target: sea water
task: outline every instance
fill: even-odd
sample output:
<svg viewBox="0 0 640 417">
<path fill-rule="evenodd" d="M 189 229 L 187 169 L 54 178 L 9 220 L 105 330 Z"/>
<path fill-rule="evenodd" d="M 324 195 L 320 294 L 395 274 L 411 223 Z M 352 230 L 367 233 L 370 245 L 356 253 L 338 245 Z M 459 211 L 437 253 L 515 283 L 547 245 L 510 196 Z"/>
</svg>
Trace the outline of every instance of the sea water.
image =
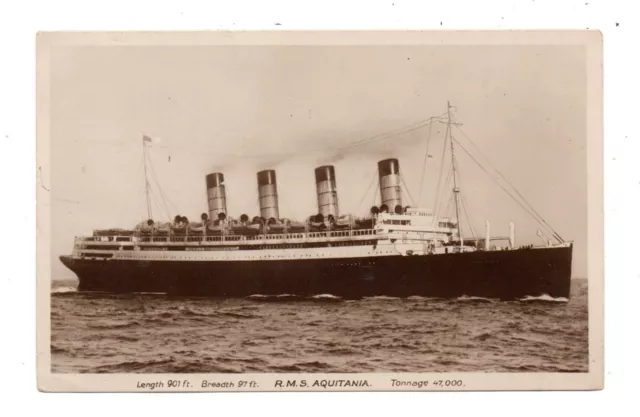
<svg viewBox="0 0 640 417">
<path fill-rule="evenodd" d="M 181 373 L 301 372 L 588 372 L 588 322 L 587 279 L 573 280 L 570 299 L 541 296 L 510 302 L 471 297 L 453 299 L 373 297 L 360 300 L 343 300 L 330 294 L 320 294 L 310 297 L 256 295 L 238 299 L 178 297 L 161 294 L 143 294 L 118 295 L 76 292 L 76 281 L 54 281 L 52 288 L 51 321 L 52 372 L 64 373 Z"/>
</svg>

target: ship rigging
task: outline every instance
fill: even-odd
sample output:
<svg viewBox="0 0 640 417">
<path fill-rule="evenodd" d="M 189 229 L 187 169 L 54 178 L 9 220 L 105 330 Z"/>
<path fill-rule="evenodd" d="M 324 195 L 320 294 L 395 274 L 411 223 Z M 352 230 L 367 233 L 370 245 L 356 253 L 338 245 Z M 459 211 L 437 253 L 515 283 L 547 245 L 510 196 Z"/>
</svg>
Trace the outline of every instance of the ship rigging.
<svg viewBox="0 0 640 417">
<path fill-rule="evenodd" d="M 469 207 L 461 186 L 458 150 L 463 152 L 474 164 L 496 184 L 527 214 L 538 223 L 540 228 L 536 234 L 547 245 L 552 244 L 548 234 L 559 243 L 566 242 L 539 213 L 490 161 L 487 157 L 462 129 L 463 124 L 457 119 L 454 106 L 447 102 L 446 112 L 391 131 L 348 143 L 335 149 L 336 154 L 392 140 L 412 132 L 427 129 L 425 149 L 423 159 L 417 200 L 413 199 L 402 172 L 398 172 L 399 184 L 393 186 L 412 204 L 399 209 L 389 206 L 383 201 L 376 205 L 380 190 L 380 183 L 375 180 L 379 173 L 374 174 L 360 201 L 360 207 L 374 185 L 373 202 L 369 213 L 373 218 L 383 209 L 399 214 L 422 202 L 426 174 L 431 156 L 434 123 L 443 124 L 445 128 L 433 205 L 432 225 L 435 226 L 443 221 L 452 223 L 457 231 L 456 242 L 462 250 L 466 241 L 476 246 L 483 239 L 487 250 L 491 240 L 510 240 L 510 246 L 514 244 L 513 230 L 506 236 L 490 236 L 489 225 L 486 221 L 484 239 L 477 234 Z M 190 223 L 167 197 L 160 184 L 148 150 L 154 145 L 155 139 L 147 135 L 142 136 L 142 156 L 144 168 L 144 184 L 147 220 L 141 225 L 157 227 L 153 214 L 153 201 L 166 221 L 165 225 L 183 227 L 189 230 L 196 230 L 209 224 L 230 221 L 266 224 L 277 227 L 281 220 L 285 224 L 324 223 L 324 216 L 335 222 L 338 211 L 321 212 L 312 215 L 302 223 L 286 219 L 280 219 L 278 208 L 262 209 L 260 215 L 252 218 L 246 214 L 240 215 L 237 219 L 227 218 L 225 194 L 213 196 L 218 205 L 215 209 L 201 215 L 198 224 Z M 278 204 L 275 171 L 267 170 L 261 174 L 268 183 L 259 184 L 259 188 L 269 188 L 270 195 L 264 198 L 273 206 Z M 223 174 L 216 173 L 207 177 L 207 193 L 211 193 L 210 180 L 219 185 L 225 180 Z M 337 193 L 334 189 L 329 196 L 337 207 Z M 311 147 L 305 152 L 326 151 L 321 147 Z M 295 153 L 282 153 L 279 157 L 294 157 Z M 214 187 L 217 193 L 224 193 L 224 188 Z M 354 219 L 344 220 L 354 225 Z M 209 205 L 213 197 L 208 195 Z"/>
</svg>

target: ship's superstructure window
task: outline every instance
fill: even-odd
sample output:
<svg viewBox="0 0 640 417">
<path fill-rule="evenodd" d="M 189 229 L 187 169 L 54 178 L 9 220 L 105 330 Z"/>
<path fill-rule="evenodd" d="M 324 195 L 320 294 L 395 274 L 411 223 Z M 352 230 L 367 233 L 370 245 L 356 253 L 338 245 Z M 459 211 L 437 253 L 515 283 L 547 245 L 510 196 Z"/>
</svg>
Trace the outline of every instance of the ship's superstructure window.
<svg viewBox="0 0 640 417">
<path fill-rule="evenodd" d="M 385 219 L 383 222 L 383 224 L 394 225 L 411 225 L 411 221 L 409 220 L 397 220 Z"/>
<path fill-rule="evenodd" d="M 87 244 L 86 249 L 97 250 L 118 250 L 119 248 L 119 246 L 115 245 L 88 245 Z"/>
</svg>

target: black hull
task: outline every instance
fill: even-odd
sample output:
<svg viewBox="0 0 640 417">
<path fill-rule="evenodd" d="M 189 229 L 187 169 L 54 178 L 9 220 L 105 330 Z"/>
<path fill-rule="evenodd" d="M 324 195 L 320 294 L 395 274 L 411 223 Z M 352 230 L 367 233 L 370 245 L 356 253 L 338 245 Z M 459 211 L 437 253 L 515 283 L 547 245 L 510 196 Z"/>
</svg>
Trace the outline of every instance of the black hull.
<svg viewBox="0 0 640 417">
<path fill-rule="evenodd" d="M 421 296 L 450 298 L 464 295 L 489 298 L 512 299 L 546 294 L 553 297 L 569 297 L 572 254 L 572 247 L 550 248 L 416 256 L 396 256 L 373 258 L 245 261 L 151 261 L 74 259 L 66 256 L 61 257 L 62 262 L 77 274 L 80 280 L 79 291 L 102 291 L 118 293 L 145 292 L 159 292 L 182 295 L 226 297 L 244 297 L 256 294 L 269 295 L 289 294 L 303 296 L 330 294 L 346 298 L 356 298 L 381 295 L 398 297 Z"/>
</svg>

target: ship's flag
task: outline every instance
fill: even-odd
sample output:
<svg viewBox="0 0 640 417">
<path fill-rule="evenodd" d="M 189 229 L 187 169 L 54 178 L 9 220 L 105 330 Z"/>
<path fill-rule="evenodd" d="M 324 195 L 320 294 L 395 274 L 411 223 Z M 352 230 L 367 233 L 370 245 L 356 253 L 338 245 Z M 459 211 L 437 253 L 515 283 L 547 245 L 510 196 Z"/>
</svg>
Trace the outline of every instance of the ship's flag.
<svg viewBox="0 0 640 417">
<path fill-rule="evenodd" d="M 144 134 L 143 137 L 143 143 L 147 145 L 157 144 L 160 143 L 160 139 L 156 137 L 152 137 L 148 135 Z"/>
</svg>

